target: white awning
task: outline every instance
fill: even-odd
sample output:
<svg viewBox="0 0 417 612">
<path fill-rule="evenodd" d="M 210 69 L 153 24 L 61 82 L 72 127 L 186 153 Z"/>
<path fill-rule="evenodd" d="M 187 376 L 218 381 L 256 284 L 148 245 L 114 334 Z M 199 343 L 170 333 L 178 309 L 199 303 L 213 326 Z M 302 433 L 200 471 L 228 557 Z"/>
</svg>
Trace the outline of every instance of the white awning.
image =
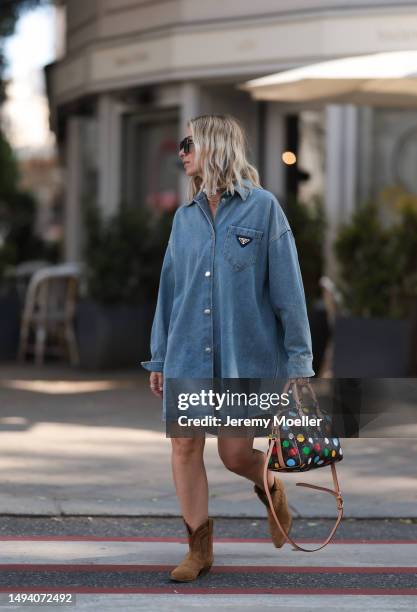
<svg viewBox="0 0 417 612">
<path fill-rule="evenodd" d="M 392 106 L 417 107 L 417 49 L 407 51 L 397 51 L 350 57 L 318 63 L 258 78 L 239 85 L 239 89 L 250 92 L 253 98 L 260 100 L 300 103 L 309 102 L 352 104 L 376 106 Z"/>
</svg>

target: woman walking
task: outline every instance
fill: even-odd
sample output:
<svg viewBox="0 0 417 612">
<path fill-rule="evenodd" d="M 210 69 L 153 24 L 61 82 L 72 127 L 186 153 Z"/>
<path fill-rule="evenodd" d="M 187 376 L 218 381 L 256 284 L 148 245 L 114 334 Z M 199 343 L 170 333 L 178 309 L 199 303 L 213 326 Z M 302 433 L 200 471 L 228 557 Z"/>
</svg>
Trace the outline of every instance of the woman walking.
<svg viewBox="0 0 417 612">
<path fill-rule="evenodd" d="M 311 340 L 303 286 L 293 234 L 283 211 L 274 195 L 260 186 L 258 172 L 247 160 L 245 134 L 238 121 L 231 116 L 205 115 L 190 120 L 178 151 L 189 181 L 189 201 L 178 208 L 175 214 L 161 272 L 157 304 L 151 334 L 151 361 L 140 362 L 150 373 L 150 388 L 155 395 L 163 399 L 163 420 L 167 420 L 166 379 L 259 378 L 307 378 L 313 376 Z M 209 570 L 213 562 L 213 521 L 208 515 L 208 485 L 203 456 L 205 435 L 197 437 L 171 437 L 173 477 L 189 542 L 189 551 L 185 558 L 170 574 L 171 580 L 190 581 Z M 285 541 L 272 516 L 263 486 L 264 453 L 253 448 L 254 436 L 238 437 L 218 436 L 218 452 L 226 468 L 254 483 L 254 491 L 267 509 L 272 542 L 280 548 Z M 268 480 L 275 511 L 287 533 L 292 522 L 282 481 L 268 471 Z M 192 417 L 192 405 L 186 415 Z"/>
</svg>

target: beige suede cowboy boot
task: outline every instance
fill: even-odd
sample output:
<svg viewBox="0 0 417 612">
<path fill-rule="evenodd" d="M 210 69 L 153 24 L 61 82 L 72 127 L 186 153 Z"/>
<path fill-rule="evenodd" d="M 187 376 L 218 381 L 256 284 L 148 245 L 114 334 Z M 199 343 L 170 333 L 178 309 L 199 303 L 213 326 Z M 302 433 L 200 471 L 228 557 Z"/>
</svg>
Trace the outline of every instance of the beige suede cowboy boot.
<svg viewBox="0 0 417 612">
<path fill-rule="evenodd" d="M 203 523 L 193 532 L 184 519 L 183 520 L 187 530 L 188 534 L 189 551 L 183 560 L 170 574 L 170 579 L 181 582 L 187 582 L 193 580 L 209 571 L 213 562 L 213 520 L 209 518 Z"/>
<path fill-rule="evenodd" d="M 288 505 L 287 499 L 283 482 L 275 476 L 274 484 L 270 490 L 273 506 L 276 514 L 284 530 L 289 533 L 292 523 L 292 517 Z M 255 484 L 254 487 L 254 491 L 262 502 L 266 507 L 268 512 L 268 520 L 271 537 L 276 548 L 281 548 L 286 541 L 278 527 L 270 509 L 268 499 L 264 490 Z"/>
</svg>

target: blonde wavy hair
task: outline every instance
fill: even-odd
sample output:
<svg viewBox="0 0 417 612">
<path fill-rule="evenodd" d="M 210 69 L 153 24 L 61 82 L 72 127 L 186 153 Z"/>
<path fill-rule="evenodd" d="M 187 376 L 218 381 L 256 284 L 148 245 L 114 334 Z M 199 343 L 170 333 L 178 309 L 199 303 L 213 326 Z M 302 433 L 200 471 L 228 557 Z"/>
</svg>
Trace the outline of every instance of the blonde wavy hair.
<svg viewBox="0 0 417 612">
<path fill-rule="evenodd" d="M 247 161 L 247 142 L 244 130 L 238 120 L 229 115 L 202 115 L 191 119 L 188 123 L 195 149 L 196 159 L 201 168 L 201 176 L 191 176 L 188 188 L 188 196 L 191 201 L 199 191 L 203 191 L 209 196 L 215 195 L 216 190 L 229 191 L 233 196 L 235 189 L 235 184 L 241 184 L 243 179 L 249 179 L 255 187 L 260 187 L 258 170 Z"/>
</svg>

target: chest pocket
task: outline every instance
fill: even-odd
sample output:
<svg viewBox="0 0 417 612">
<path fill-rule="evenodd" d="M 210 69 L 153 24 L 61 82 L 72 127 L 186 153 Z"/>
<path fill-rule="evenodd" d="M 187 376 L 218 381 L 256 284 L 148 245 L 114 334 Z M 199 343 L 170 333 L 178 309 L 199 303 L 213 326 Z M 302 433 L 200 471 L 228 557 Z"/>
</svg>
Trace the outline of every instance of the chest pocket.
<svg viewBox="0 0 417 612">
<path fill-rule="evenodd" d="M 259 254 L 261 240 L 263 235 L 263 231 L 258 230 L 241 226 L 229 225 L 224 244 L 224 256 L 234 270 L 239 271 L 249 266 L 254 265 Z"/>
</svg>

